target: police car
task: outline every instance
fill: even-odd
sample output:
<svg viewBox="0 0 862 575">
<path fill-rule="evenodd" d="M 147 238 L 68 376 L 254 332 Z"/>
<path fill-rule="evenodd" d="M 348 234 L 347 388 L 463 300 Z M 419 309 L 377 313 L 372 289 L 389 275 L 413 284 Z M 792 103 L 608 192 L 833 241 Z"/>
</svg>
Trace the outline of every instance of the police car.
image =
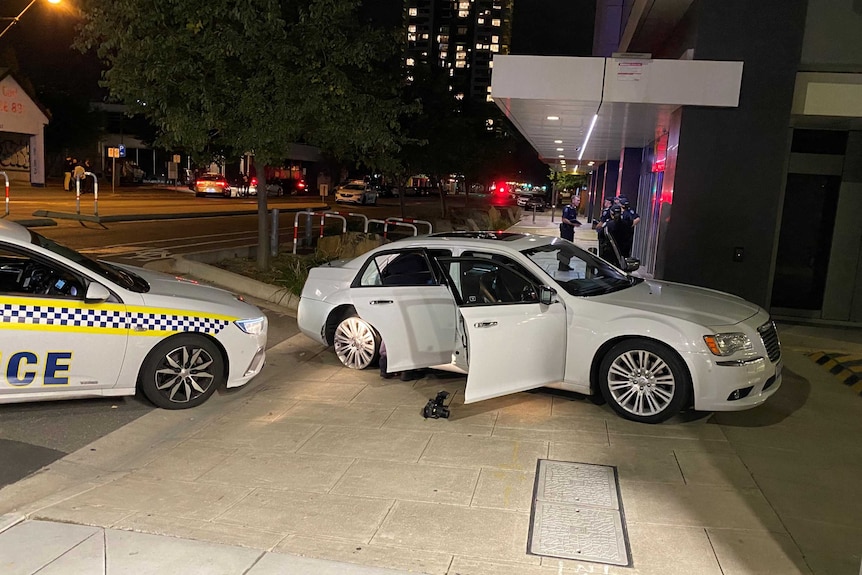
<svg viewBox="0 0 862 575">
<path fill-rule="evenodd" d="M 244 385 L 260 372 L 264 364 L 268 322 L 261 310 L 227 291 L 140 268 L 93 260 L 13 222 L 0 220 L 0 403 L 107 396 L 133 395 L 138 388 L 157 406 L 169 409 L 191 408 L 204 402 L 221 386 L 232 388 Z"/>
</svg>

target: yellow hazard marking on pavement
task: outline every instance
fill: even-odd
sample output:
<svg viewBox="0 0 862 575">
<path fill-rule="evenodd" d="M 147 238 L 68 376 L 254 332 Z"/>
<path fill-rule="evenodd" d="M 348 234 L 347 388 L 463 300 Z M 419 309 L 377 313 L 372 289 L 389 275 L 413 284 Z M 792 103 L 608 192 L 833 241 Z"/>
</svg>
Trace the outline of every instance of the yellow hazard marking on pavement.
<svg viewBox="0 0 862 575">
<path fill-rule="evenodd" d="M 858 375 L 862 372 L 862 355 L 854 354 L 832 354 L 824 352 L 814 352 L 807 354 L 810 359 L 827 370 L 844 384 L 850 386 L 855 393 L 862 395 L 862 376 Z"/>
</svg>

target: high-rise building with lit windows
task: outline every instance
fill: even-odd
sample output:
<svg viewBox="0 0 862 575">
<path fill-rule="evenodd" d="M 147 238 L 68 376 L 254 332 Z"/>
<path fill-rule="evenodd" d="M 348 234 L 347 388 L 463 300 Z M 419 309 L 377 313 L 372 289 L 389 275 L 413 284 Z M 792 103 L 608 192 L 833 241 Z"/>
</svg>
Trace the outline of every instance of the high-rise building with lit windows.
<svg viewBox="0 0 862 575">
<path fill-rule="evenodd" d="M 408 69 L 421 63 L 432 63 L 448 71 L 450 81 L 449 88 L 454 98 L 486 101 L 490 100 L 492 60 L 494 54 L 508 54 L 511 35 L 511 20 L 513 0 L 406 0 L 406 29 L 407 37 L 405 60 Z"/>
</svg>

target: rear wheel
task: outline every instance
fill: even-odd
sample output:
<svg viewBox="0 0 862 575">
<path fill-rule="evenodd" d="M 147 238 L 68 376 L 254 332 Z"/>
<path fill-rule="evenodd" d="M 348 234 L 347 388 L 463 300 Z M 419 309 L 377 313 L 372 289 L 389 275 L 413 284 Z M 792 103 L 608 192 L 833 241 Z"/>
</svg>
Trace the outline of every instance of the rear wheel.
<svg viewBox="0 0 862 575">
<path fill-rule="evenodd" d="M 167 409 L 184 409 L 194 407 L 203 403 L 224 383 L 226 376 L 223 358 L 217 346 L 204 336 L 195 334 L 182 334 L 170 338 L 156 345 L 146 358 L 142 365 L 139 378 L 140 388 L 150 401 L 159 407 Z"/>
<path fill-rule="evenodd" d="M 668 347 L 653 341 L 638 338 L 624 341 L 611 348 L 602 361 L 599 374 L 602 393 L 614 411 L 625 418 L 642 423 L 660 423 L 678 413 L 685 405 L 691 385 L 687 370 L 678 355 Z"/>
<path fill-rule="evenodd" d="M 349 316 L 341 321 L 336 328 L 333 340 L 336 354 L 343 365 L 352 369 L 366 369 L 375 363 L 379 358 L 380 345 L 381 339 L 372 326 L 357 316 Z"/>
</svg>

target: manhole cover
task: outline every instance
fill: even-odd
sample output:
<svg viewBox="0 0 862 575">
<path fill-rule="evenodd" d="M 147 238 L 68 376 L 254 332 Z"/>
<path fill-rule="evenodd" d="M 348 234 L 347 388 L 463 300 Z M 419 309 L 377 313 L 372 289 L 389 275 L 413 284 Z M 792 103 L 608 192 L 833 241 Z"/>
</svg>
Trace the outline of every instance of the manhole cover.
<svg viewBox="0 0 862 575">
<path fill-rule="evenodd" d="M 537 555 L 579 560 L 625 566 L 631 566 L 627 536 L 624 524 L 615 468 L 601 465 L 545 460 L 539 460 L 536 478 L 535 496 L 532 509 L 531 528 L 528 552 Z"/>
</svg>

